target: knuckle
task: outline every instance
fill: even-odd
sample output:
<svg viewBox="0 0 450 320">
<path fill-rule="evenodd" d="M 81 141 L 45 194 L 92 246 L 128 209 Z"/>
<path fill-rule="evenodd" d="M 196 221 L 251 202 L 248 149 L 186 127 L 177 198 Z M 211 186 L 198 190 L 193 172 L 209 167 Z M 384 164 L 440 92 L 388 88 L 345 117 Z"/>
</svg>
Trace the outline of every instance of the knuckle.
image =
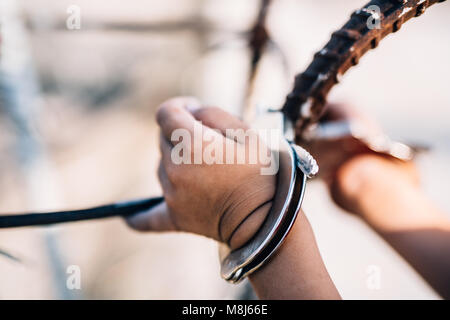
<svg viewBox="0 0 450 320">
<path fill-rule="evenodd" d="M 194 117 L 199 121 L 206 123 L 214 123 L 218 121 L 219 121 L 224 112 L 223 110 L 217 107 L 203 107 L 193 112 Z"/>
<path fill-rule="evenodd" d="M 171 106 L 170 105 L 165 103 L 158 107 L 156 114 L 156 119 L 159 124 L 166 122 L 168 118 L 169 118 L 171 113 L 170 110 Z"/>
<path fill-rule="evenodd" d="M 183 110 L 183 106 L 180 102 L 180 98 L 173 98 L 161 104 L 158 108 L 156 114 L 156 118 L 158 123 L 163 123 L 167 121 L 175 114 L 176 114 Z"/>
</svg>

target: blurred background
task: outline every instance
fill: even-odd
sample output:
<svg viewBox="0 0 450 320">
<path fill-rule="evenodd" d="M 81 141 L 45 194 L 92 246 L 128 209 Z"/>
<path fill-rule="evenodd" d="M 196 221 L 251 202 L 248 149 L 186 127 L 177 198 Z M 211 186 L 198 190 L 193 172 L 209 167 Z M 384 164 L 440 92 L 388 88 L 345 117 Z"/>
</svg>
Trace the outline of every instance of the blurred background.
<svg viewBox="0 0 450 320">
<path fill-rule="evenodd" d="M 246 102 L 262 108 L 281 106 L 292 85 L 294 75 L 307 67 L 313 55 L 348 18 L 350 13 L 367 2 L 356 0 L 274 0 L 267 17 L 267 26 L 272 40 L 259 66 L 251 101 L 246 100 L 251 55 L 247 38 L 257 16 L 260 2 L 256 0 L 128 0 L 58 0 L 0 0 L 1 48 L 0 71 L 0 213 L 75 208 L 155 195 L 161 192 L 156 175 L 159 152 L 157 145 L 158 131 L 154 119 L 155 108 L 164 100 L 174 95 L 195 95 L 206 103 L 222 107 L 238 115 Z M 247 284 L 232 286 L 220 279 L 216 244 L 208 239 L 186 234 L 138 234 L 128 229 L 120 219 L 84 222 L 45 228 L 25 228 L 0 231 L 0 299 L 237 299 L 253 297 Z M 449 2 L 432 7 L 425 15 L 405 24 L 401 31 L 385 39 L 377 49 L 367 54 L 333 91 L 329 100 L 354 105 L 376 118 L 394 139 L 428 145 L 432 150 L 420 156 L 418 162 L 426 192 L 445 210 L 450 213 L 450 139 L 450 92 L 448 85 L 450 46 Z M 438 299 L 436 293 L 386 244 L 362 222 L 334 206 L 322 184 L 316 180 L 309 185 L 304 206 L 313 226 L 326 265 L 344 299 Z M 81 290 L 69 290 L 66 285 L 67 267 L 77 265 L 81 271 Z M 80 28 L 70 29 L 66 24 L 76 8 L 80 9 Z M 374 288 L 367 284 L 373 267 L 380 272 L 380 287 Z"/>
</svg>

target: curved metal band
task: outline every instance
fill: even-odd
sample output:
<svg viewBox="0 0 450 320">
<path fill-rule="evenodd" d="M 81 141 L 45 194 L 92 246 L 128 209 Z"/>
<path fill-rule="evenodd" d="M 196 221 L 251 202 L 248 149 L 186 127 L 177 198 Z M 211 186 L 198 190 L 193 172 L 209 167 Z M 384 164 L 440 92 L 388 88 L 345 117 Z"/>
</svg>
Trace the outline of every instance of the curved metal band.
<svg viewBox="0 0 450 320">
<path fill-rule="evenodd" d="M 381 40 L 389 34 L 398 31 L 405 22 L 414 17 L 420 16 L 429 7 L 439 2 L 443 2 L 446 0 L 372 0 L 361 9 L 355 11 L 348 22 L 339 30 L 333 33 L 332 37 L 322 50 L 317 53 L 305 72 L 296 76 L 294 87 L 288 96 L 282 110 L 286 117 L 295 123 L 296 142 L 301 141 L 303 132 L 312 124 L 318 121 L 325 109 L 327 95 L 334 85 L 338 83 L 340 78 L 348 69 L 357 64 L 362 56 L 371 49 L 376 48 Z M 369 28 L 369 20 L 379 19 L 379 27 Z M 381 12 L 375 12 L 373 8 L 379 8 Z"/>
<path fill-rule="evenodd" d="M 277 177 L 277 189 L 273 203 L 268 215 L 263 225 L 255 236 L 243 247 L 231 252 L 225 245 L 221 245 L 219 252 L 221 263 L 221 276 L 226 280 L 233 283 L 237 283 L 260 267 L 266 260 L 270 258 L 283 242 L 293 225 L 300 209 L 305 192 L 306 176 L 301 169 L 300 164 L 300 160 L 294 148 L 287 140 L 283 139 L 281 142 L 279 152 L 279 171 Z"/>
</svg>

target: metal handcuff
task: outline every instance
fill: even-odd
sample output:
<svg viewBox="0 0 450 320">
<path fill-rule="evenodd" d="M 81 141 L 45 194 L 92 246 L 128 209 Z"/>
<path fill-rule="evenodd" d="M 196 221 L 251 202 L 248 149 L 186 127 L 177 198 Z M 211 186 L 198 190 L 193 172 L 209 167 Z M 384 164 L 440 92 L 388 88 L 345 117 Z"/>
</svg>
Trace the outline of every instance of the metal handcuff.
<svg viewBox="0 0 450 320">
<path fill-rule="evenodd" d="M 277 250 L 282 244 L 292 227 L 299 213 L 305 193 L 306 182 L 307 178 L 311 178 L 317 174 L 319 169 L 316 161 L 307 151 L 290 140 L 293 136 L 293 130 L 289 122 L 285 119 L 284 136 L 281 141 L 279 150 L 271 150 L 278 153 L 279 169 L 277 176 L 277 187 L 272 206 L 262 226 L 253 238 L 242 247 L 232 251 L 224 244 L 219 245 L 219 256 L 221 264 L 221 277 L 231 283 L 238 283 L 262 266 Z M 347 136 L 351 136 L 364 144 L 374 152 L 388 155 L 403 161 L 411 160 L 415 154 L 415 150 L 405 144 L 393 141 L 382 133 L 375 135 L 365 131 L 363 126 L 359 126 L 354 122 L 342 121 L 316 125 L 307 132 L 306 139 L 327 139 L 332 140 Z"/>
<path fill-rule="evenodd" d="M 220 245 L 219 250 L 219 254 L 221 262 L 221 275 L 223 279 L 233 283 L 238 283 L 251 273 L 260 267 L 264 262 L 270 258 L 283 242 L 293 225 L 300 210 L 305 191 L 307 177 L 311 177 L 318 172 L 318 167 L 316 162 L 313 158 L 307 151 L 291 142 L 286 139 L 281 139 L 279 151 L 278 149 L 279 169 L 277 176 L 277 186 L 272 206 L 262 226 L 254 237 L 241 248 L 231 251 L 224 245 Z"/>
</svg>

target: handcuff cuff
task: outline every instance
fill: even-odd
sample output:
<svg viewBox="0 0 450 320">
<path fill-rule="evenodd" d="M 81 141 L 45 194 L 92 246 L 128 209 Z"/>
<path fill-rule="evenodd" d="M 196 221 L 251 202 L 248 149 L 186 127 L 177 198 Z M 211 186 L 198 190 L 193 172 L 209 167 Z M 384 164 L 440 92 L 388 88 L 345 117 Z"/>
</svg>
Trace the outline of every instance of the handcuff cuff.
<svg viewBox="0 0 450 320">
<path fill-rule="evenodd" d="M 256 270 L 267 260 L 270 258 L 283 242 L 293 225 L 300 210 L 302 202 L 304 197 L 307 177 L 311 177 L 317 173 L 318 169 L 317 163 L 307 151 L 291 142 L 285 139 L 281 139 L 279 151 L 278 149 L 279 169 L 277 176 L 277 186 L 272 206 L 262 226 L 253 238 L 242 247 L 235 250 L 231 251 L 222 243 L 219 247 L 219 254 L 221 262 L 221 274 L 222 278 L 232 283 L 237 283 Z"/>
<path fill-rule="evenodd" d="M 281 140 L 279 150 L 271 150 L 278 153 L 279 169 L 277 176 L 277 186 L 272 206 L 262 226 L 252 239 L 240 248 L 231 251 L 225 244 L 219 244 L 219 258 L 221 266 L 221 277 L 231 283 L 238 283 L 257 270 L 274 255 L 277 250 L 283 243 L 293 226 L 300 211 L 305 192 L 307 178 L 313 178 L 318 172 L 319 168 L 316 161 L 307 151 L 290 140 L 293 135 L 293 129 L 285 119 L 284 126 L 284 136 Z M 309 130 L 305 136 L 306 140 L 315 139 L 327 139 L 332 140 L 350 136 L 358 140 L 369 148 L 373 152 L 387 155 L 403 161 L 411 160 L 416 153 L 415 149 L 405 144 L 391 140 L 388 136 L 381 133 L 374 134 L 364 130 L 363 126 L 358 126 L 356 122 L 344 121 L 337 121 L 315 126 Z"/>
</svg>

